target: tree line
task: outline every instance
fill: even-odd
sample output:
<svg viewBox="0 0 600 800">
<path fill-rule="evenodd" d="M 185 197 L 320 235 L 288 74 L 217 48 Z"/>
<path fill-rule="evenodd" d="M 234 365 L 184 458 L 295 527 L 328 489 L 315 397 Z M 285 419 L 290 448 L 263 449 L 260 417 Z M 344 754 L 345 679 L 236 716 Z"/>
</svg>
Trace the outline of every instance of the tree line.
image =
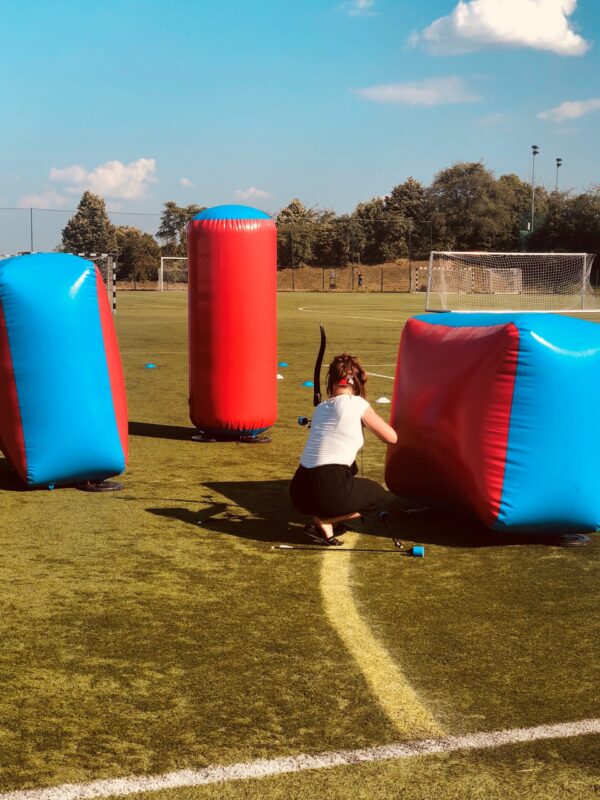
<svg viewBox="0 0 600 800">
<path fill-rule="evenodd" d="M 497 177 L 479 161 L 456 164 L 437 173 L 428 187 L 411 177 L 392 188 L 388 195 L 359 203 L 351 213 L 339 215 L 331 210 L 308 208 L 298 199 L 294 199 L 277 214 L 278 266 L 282 268 L 306 265 L 343 267 L 349 264 L 378 264 L 408 258 L 416 260 L 427 258 L 431 250 L 536 251 L 600 253 L 600 186 L 594 185 L 584 192 L 550 191 L 541 186 L 535 188 L 535 219 L 531 220 L 532 185 L 512 173 Z M 85 191 L 75 213 L 62 232 L 62 250 L 72 252 L 110 252 L 117 253 L 120 279 L 135 277 L 138 281 L 155 278 L 160 256 L 186 256 L 185 230 L 187 222 L 205 207 L 197 205 L 179 206 L 170 200 L 163 205 L 158 232 L 153 236 L 134 227 L 112 225 L 101 197 Z"/>
</svg>

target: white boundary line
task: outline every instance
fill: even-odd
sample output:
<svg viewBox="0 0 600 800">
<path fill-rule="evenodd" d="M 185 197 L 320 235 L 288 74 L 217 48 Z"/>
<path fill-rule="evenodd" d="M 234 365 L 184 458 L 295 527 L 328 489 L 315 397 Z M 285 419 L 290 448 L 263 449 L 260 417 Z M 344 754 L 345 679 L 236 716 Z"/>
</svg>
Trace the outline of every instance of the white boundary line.
<svg viewBox="0 0 600 800">
<path fill-rule="evenodd" d="M 367 762 L 378 762 L 460 751 L 477 750 L 550 739 L 570 738 L 582 735 L 600 734 L 600 718 L 575 722 L 446 737 L 357 749 L 258 760 L 223 766 L 210 766 L 200 770 L 184 770 L 153 776 L 144 776 L 99 780 L 86 784 L 66 784 L 52 788 L 12 791 L 0 795 L 0 800 L 85 800 L 132 795 L 144 792 L 183 788 L 241 780 L 255 779 L 310 770 L 352 765 Z"/>
<path fill-rule="evenodd" d="M 371 372 L 366 372 L 367 375 L 376 377 L 383 378 L 390 380 L 394 380 L 394 377 Z"/>
<path fill-rule="evenodd" d="M 375 314 L 371 316 L 365 316 L 342 313 L 331 312 L 324 309 L 319 309 L 317 310 L 306 307 L 298 307 L 299 311 L 307 313 L 325 314 L 329 317 L 342 317 L 346 319 L 364 319 L 373 322 L 386 321 L 396 323 L 401 323 L 403 322 L 402 318 L 384 318 L 380 317 Z"/>
</svg>

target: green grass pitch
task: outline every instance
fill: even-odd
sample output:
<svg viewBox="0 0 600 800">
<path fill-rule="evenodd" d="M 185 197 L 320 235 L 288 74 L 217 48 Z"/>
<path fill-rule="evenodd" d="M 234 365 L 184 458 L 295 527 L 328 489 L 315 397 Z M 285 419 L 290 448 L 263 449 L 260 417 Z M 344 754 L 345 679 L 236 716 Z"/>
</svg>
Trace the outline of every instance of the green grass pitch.
<svg viewBox="0 0 600 800">
<path fill-rule="evenodd" d="M 289 364 L 279 385 L 279 416 L 270 445 L 196 444 L 187 414 L 187 333 L 185 293 L 120 293 L 117 326 L 125 370 L 131 424 L 130 459 L 123 492 L 99 496 L 70 490 L 17 491 L 5 463 L 0 460 L 0 793 L 102 779 L 384 744 L 413 738 L 410 707 L 405 728 L 392 721 L 374 695 L 365 670 L 352 658 L 326 613 L 320 587 L 324 559 L 351 559 L 351 592 L 361 618 L 417 694 L 422 705 L 448 735 L 600 717 L 598 682 L 600 539 L 595 535 L 587 548 L 568 550 L 535 545 L 487 546 L 479 528 L 466 521 L 439 514 L 393 516 L 401 539 L 426 545 L 424 561 L 380 553 L 335 554 L 271 550 L 273 543 L 302 543 L 302 518 L 290 509 L 286 488 L 307 434 L 295 421 L 312 410 L 312 390 L 301 385 L 312 376 L 320 320 L 326 324 L 329 358 L 345 349 L 361 357 L 369 372 L 393 376 L 400 330 L 407 317 L 422 310 L 424 295 L 279 294 L 279 356 Z M 337 768 L 213 786 L 147 793 L 146 800 L 200 800 L 204 798 L 401 798 L 411 800 L 599 797 L 598 736 L 585 737 L 507 746 L 493 750 Z M 384 447 L 369 435 L 363 458 L 364 475 L 383 481 Z M 358 545 L 381 551 L 391 545 L 377 519 L 370 520 Z M 391 397 L 392 380 L 370 377 L 369 398 Z M 337 625 L 346 624 L 341 600 Z"/>
</svg>

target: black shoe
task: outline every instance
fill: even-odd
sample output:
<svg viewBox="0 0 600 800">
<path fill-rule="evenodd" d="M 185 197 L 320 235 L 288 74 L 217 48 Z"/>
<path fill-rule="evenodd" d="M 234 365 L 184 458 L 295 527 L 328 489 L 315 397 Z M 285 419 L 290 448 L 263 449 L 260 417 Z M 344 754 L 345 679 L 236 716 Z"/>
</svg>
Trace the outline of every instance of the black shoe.
<svg viewBox="0 0 600 800">
<path fill-rule="evenodd" d="M 313 524 L 307 524 L 304 529 L 305 535 L 313 541 L 326 546 L 342 546 L 342 542 L 334 536 L 330 537 L 326 536 L 323 531 Z"/>
</svg>

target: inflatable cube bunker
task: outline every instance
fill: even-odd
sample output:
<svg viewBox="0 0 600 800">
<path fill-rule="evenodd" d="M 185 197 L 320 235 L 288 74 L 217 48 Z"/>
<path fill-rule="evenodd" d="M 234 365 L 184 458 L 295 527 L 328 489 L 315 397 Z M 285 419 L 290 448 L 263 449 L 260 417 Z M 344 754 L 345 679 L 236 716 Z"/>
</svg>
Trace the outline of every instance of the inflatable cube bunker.
<svg viewBox="0 0 600 800">
<path fill-rule="evenodd" d="M 26 255 L 0 261 L 0 447 L 23 483 L 30 487 L 72 484 L 90 480 L 101 480 L 124 471 L 127 456 L 127 412 L 124 381 L 117 341 L 106 292 L 100 273 L 93 263 L 72 255 L 51 253 Z"/>
<path fill-rule="evenodd" d="M 445 313 L 418 316 L 408 321 L 401 337 L 395 382 L 391 423 L 399 435 L 397 444 L 389 447 L 386 464 L 386 483 L 393 493 L 413 501 L 466 513 L 492 529 L 508 531 L 560 531 L 597 530 L 600 526 L 600 428 L 595 419 L 595 405 L 600 394 L 600 324 L 548 314 L 472 314 Z"/>
</svg>

